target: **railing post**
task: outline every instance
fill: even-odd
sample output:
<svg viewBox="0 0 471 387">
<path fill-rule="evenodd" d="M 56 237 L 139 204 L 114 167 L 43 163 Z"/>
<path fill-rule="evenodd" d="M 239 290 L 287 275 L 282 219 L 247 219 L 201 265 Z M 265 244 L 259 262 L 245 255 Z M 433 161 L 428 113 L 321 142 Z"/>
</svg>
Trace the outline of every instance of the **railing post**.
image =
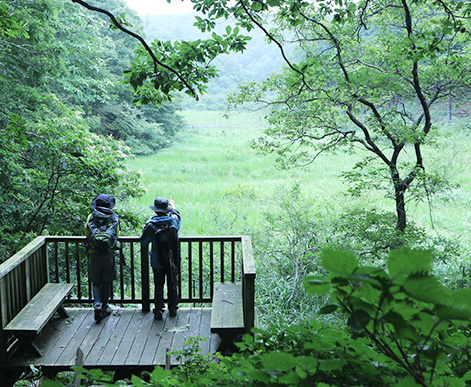
<svg viewBox="0 0 471 387">
<path fill-rule="evenodd" d="M 150 312 L 150 287 L 149 264 L 149 250 L 148 245 L 145 246 L 141 245 L 141 269 L 142 303 L 142 312 Z"/>
<path fill-rule="evenodd" d="M 5 287 L 5 279 L 3 276 L 0 280 L 0 364 L 1 364 L 7 361 L 7 338 L 2 328 L 7 324 L 6 317 L 6 301 L 5 299 L 7 295 Z"/>
<path fill-rule="evenodd" d="M 48 252 L 47 243 L 43 243 L 45 244 L 41 247 L 41 254 L 43 255 L 44 263 L 44 270 L 45 270 L 44 274 L 46 283 L 48 283 L 50 282 L 49 263 L 49 256 Z"/>
<path fill-rule="evenodd" d="M 256 273 L 251 240 L 250 236 L 242 236 L 242 267 L 243 277 L 242 279 L 243 291 L 244 324 L 246 332 L 250 332 L 255 325 L 255 281 Z"/>
</svg>

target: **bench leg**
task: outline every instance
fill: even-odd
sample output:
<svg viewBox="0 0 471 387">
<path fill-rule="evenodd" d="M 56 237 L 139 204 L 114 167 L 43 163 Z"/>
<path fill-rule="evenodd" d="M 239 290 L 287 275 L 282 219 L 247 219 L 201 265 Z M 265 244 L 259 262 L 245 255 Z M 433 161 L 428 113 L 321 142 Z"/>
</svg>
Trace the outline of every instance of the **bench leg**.
<svg viewBox="0 0 471 387">
<path fill-rule="evenodd" d="M 223 334 L 218 332 L 218 336 L 222 339 L 218 347 L 217 351 L 223 354 L 230 354 L 238 351 L 238 349 L 234 344 L 238 335 L 238 334 L 231 333 L 227 333 Z"/>
<path fill-rule="evenodd" d="M 65 318 L 69 317 L 69 315 L 63 306 L 60 306 L 57 311 L 59 315 L 61 318 Z"/>
<path fill-rule="evenodd" d="M 36 345 L 32 342 L 31 341 L 30 346 L 32 349 L 32 351 L 36 358 L 37 357 L 42 357 L 42 353 Z"/>
<path fill-rule="evenodd" d="M 28 335 L 26 336 L 19 337 L 19 352 L 22 354 L 29 352 L 30 355 L 34 357 L 42 357 L 42 353 L 39 349 L 33 342 L 34 337 Z"/>
</svg>

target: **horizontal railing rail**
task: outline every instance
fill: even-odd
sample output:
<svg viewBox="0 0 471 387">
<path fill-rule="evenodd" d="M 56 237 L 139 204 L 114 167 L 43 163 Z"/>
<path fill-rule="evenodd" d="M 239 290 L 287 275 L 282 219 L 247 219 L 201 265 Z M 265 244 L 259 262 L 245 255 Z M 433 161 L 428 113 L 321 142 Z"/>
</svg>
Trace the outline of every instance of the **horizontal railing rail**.
<svg viewBox="0 0 471 387">
<path fill-rule="evenodd" d="M 241 269 L 243 260 L 241 236 L 206 236 L 204 237 L 180 237 L 181 260 L 181 274 L 178 279 L 178 285 L 181 303 L 210 303 L 213 296 L 213 282 L 242 281 L 243 276 Z M 75 284 L 74 291 L 67 303 L 73 304 L 87 304 L 92 302 L 91 284 L 87 274 L 88 262 L 85 246 L 86 238 L 81 236 L 70 237 L 58 236 L 46 237 L 47 252 L 49 257 L 50 277 L 52 282 L 66 282 Z M 153 286 L 152 273 L 149 262 L 149 246 L 141 248 L 139 237 L 119 237 L 122 246 L 125 263 L 117 259 L 118 265 L 118 277 L 114 284 L 112 302 L 119 304 L 142 304 L 144 310 L 148 310 L 153 296 Z"/>
</svg>

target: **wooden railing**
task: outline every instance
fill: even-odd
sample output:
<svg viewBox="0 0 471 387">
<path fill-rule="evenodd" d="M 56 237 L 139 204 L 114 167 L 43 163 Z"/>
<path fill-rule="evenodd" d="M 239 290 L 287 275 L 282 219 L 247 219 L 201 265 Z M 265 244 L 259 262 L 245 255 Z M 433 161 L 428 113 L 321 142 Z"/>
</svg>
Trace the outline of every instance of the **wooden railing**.
<svg viewBox="0 0 471 387">
<path fill-rule="evenodd" d="M 1 330 L 21 310 L 46 282 L 65 282 L 74 284 L 74 291 L 66 303 L 88 305 L 92 303 L 92 294 L 87 272 L 88 265 L 85 247 L 85 237 L 77 236 L 50 236 L 37 238 L 15 255 L 0 265 L 0 314 Z M 180 237 L 182 258 L 181 273 L 178 283 L 181 303 L 200 304 L 211 303 L 213 295 L 213 282 L 243 282 L 244 314 L 247 332 L 254 326 L 254 295 L 255 269 L 250 236 L 229 236 L 227 237 Z M 114 289 L 112 300 L 114 304 L 130 304 L 141 305 L 144 312 L 150 311 L 153 294 L 153 286 L 152 273 L 150 269 L 148 248 L 141 249 L 138 237 L 121 237 L 125 259 L 125 263 L 118 260 L 118 279 L 114 283 Z"/>
</svg>

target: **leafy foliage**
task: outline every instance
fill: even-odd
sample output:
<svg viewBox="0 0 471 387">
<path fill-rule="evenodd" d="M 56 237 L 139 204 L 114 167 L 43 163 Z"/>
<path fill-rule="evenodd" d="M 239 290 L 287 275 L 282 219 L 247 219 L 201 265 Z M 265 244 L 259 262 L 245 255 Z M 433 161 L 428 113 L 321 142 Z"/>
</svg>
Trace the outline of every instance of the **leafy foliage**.
<svg viewBox="0 0 471 387">
<path fill-rule="evenodd" d="M 440 265 L 440 270 L 436 270 L 438 277 L 454 288 L 469 281 L 467 266 L 467 253 L 458 243 L 442 236 L 433 237 L 411 222 L 405 233 L 398 233 L 394 226 L 394 214 L 373 208 L 355 207 L 347 204 L 335 212 L 327 206 L 302 190 L 300 184 L 289 188 L 280 188 L 270 200 L 270 210 L 264 214 L 263 229 L 252 232 L 257 259 L 257 296 L 260 322 L 262 326 L 275 325 L 282 328 L 311 318 L 318 311 L 326 296 L 322 294 L 315 298 L 309 297 L 303 290 L 302 279 L 309 273 L 314 273 L 319 276 L 325 275 L 326 269 L 321 260 L 320 253 L 322 249 L 343 249 L 361 257 L 361 262 L 379 265 L 384 265 L 392 248 L 398 245 L 406 245 L 412 248 L 431 249 L 435 263 Z"/>
<path fill-rule="evenodd" d="M 352 385 L 371 386 L 386 385 L 409 386 L 465 386 L 471 380 L 469 319 L 471 315 L 470 290 L 464 289 L 452 292 L 431 275 L 432 255 L 429 251 L 401 248 L 390 253 L 386 267 L 363 266 L 354 254 L 337 250 L 323 250 L 322 263 L 325 269 L 330 269 L 328 275 L 320 278 L 307 276 L 304 282 L 307 291 L 313 295 L 328 293 L 331 301 L 322 308 L 320 314 L 335 314 L 344 319 L 345 324 L 334 325 L 323 323 L 321 317 L 281 329 L 277 327 L 253 330 L 255 336 L 247 335 L 237 344 L 240 350 L 229 357 L 217 356 L 217 363 L 213 358 L 199 354 L 198 338 L 190 338 L 185 349 L 174 353 L 187 361 L 183 367 L 165 371 L 158 367 L 147 377 L 132 376 L 132 386 L 158 385 L 163 386 L 237 386 L 248 385 L 261 386 Z M 122 380 L 114 385 L 122 385 Z"/>
<path fill-rule="evenodd" d="M 90 193 L 111 191 L 121 198 L 140 195 L 139 174 L 125 170 L 124 161 L 129 155 L 129 150 L 120 143 L 108 138 L 103 138 L 89 132 L 85 121 L 59 103 L 52 100 L 46 112 L 58 114 L 37 122 L 25 122 L 18 118 L 11 121 L 3 131 L 0 141 L 3 165 L 0 182 L 1 226 L 2 244 L 6 250 L 4 254 L 12 253 L 6 246 L 11 246 L 17 249 L 28 242 L 31 237 L 42 234 L 62 235 L 68 232 L 76 233 L 81 229 L 86 214 L 89 210 Z M 53 106 L 56 102 L 56 111 L 50 110 Z"/>
<path fill-rule="evenodd" d="M 311 276 L 306 277 L 305 282 L 306 290 L 312 294 L 321 294 L 330 291 L 331 304 L 324 308 L 325 314 L 340 310 L 346 314 L 348 326 L 355 340 L 366 339 L 374 345 L 374 349 L 394 363 L 394 367 L 407 375 L 404 379 L 422 386 L 446 383 L 460 383 L 455 385 L 464 385 L 470 374 L 466 374 L 469 370 L 469 351 L 471 343 L 468 332 L 471 315 L 471 305 L 469 301 L 469 289 L 462 289 L 452 292 L 430 273 L 432 265 L 432 255 L 430 251 L 413 250 L 402 248 L 390 252 L 387 262 L 387 270 L 379 267 L 359 265 L 355 256 L 337 251 L 324 251 L 322 260 L 325 267 L 332 269 L 326 278 Z"/>
</svg>

